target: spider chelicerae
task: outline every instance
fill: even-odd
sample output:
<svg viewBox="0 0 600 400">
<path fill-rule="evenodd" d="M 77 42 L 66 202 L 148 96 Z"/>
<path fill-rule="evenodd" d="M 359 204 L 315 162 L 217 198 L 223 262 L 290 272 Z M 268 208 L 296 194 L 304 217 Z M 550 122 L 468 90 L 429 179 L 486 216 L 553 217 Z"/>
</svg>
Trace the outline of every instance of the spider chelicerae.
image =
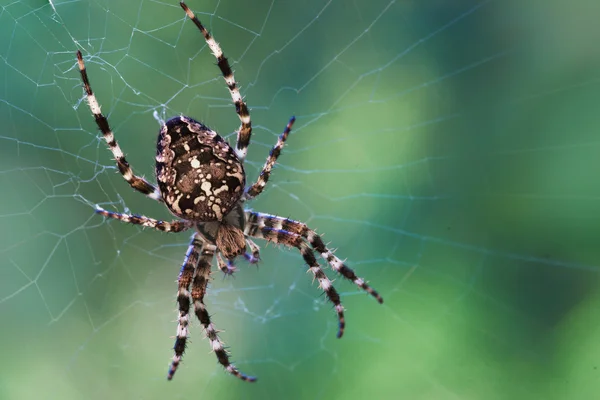
<svg viewBox="0 0 600 400">
<path fill-rule="evenodd" d="M 217 133 L 201 123 L 185 116 L 174 117 L 162 124 L 158 137 L 156 156 L 156 177 L 158 187 L 135 175 L 118 144 L 91 88 L 81 52 L 77 52 L 78 64 L 89 106 L 123 177 L 132 188 L 157 201 L 165 203 L 170 212 L 180 219 L 169 221 L 158 220 L 144 216 L 111 212 L 96 206 L 96 212 L 106 217 L 167 232 L 178 232 L 195 229 L 179 274 L 177 298 L 179 317 L 173 357 L 168 373 L 168 380 L 172 379 L 182 358 L 186 345 L 191 307 L 203 327 L 220 364 L 231 374 L 245 381 L 256 381 L 254 377 L 243 374 L 230 362 L 228 354 L 208 313 L 204 300 L 210 278 L 212 261 L 216 254 L 218 268 L 228 276 L 235 272 L 234 260 L 240 255 L 251 263 L 259 262 L 259 248 L 251 238 L 256 238 L 297 248 L 327 297 L 333 304 L 339 320 L 338 338 L 343 335 L 345 326 L 344 311 L 338 293 L 315 259 L 315 251 L 338 273 L 377 299 L 379 303 L 383 302 L 382 297 L 326 247 L 320 236 L 304 223 L 279 216 L 255 212 L 243 207 L 245 202 L 253 199 L 262 193 L 295 121 L 292 117 L 270 152 L 256 182 L 247 187 L 243 163 L 250 140 L 252 129 L 248 107 L 241 96 L 231 68 L 219 45 L 183 1 L 179 4 L 203 35 L 208 46 L 217 60 L 217 64 L 225 80 L 241 123 L 238 132 L 235 150 Z"/>
</svg>

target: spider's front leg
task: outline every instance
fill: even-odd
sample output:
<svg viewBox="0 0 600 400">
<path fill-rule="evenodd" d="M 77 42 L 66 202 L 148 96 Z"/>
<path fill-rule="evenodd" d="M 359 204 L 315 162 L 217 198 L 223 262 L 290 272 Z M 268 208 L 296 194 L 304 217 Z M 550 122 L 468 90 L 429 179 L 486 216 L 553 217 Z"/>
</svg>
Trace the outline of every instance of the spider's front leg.
<svg viewBox="0 0 600 400">
<path fill-rule="evenodd" d="M 182 0 L 180 5 L 202 34 L 208 46 L 217 60 L 217 64 L 223 76 L 228 88 L 241 124 L 237 132 L 236 155 L 242 161 L 245 159 L 252 132 L 252 125 L 249 110 L 241 95 L 231 67 L 220 46 L 195 15 Z"/>
<path fill-rule="evenodd" d="M 198 263 L 203 246 L 202 238 L 196 232 L 193 236 L 187 251 L 186 256 L 179 275 L 178 282 L 178 287 L 177 300 L 179 311 L 178 323 L 176 340 L 174 346 L 174 355 L 168 373 L 168 381 L 172 379 L 180 363 L 186 347 L 188 333 L 190 302 L 190 295 L 189 288 L 191 284 L 196 267 Z"/>
<path fill-rule="evenodd" d="M 313 249 L 319 253 L 323 259 L 327 261 L 331 268 L 348 280 L 353 282 L 357 286 L 375 298 L 379 303 L 383 303 L 383 298 L 377 291 L 367 284 L 363 278 L 357 276 L 353 270 L 347 266 L 344 262 L 334 255 L 332 251 L 326 247 L 321 238 L 315 231 L 311 229 L 304 223 L 279 216 L 255 212 L 247 210 L 245 213 L 248 229 L 255 230 L 265 227 L 292 232 L 300 235 L 309 242 Z"/>
<path fill-rule="evenodd" d="M 337 337 L 341 338 L 344 332 L 345 326 L 344 309 L 341 303 L 339 294 L 321 268 L 315 258 L 313 251 L 304 240 L 301 235 L 281 229 L 278 229 L 264 226 L 260 227 L 256 224 L 248 223 L 244 233 L 249 236 L 264 239 L 271 242 L 297 248 L 300 252 L 304 260 L 307 264 L 315 279 L 319 282 L 319 286 L 333 304 L 338 316 L 339 325 Z"/>
<path fill-rule="evenodd" d="M 218 331 L 211 321 L 210 316 L 203 301 L 207 288 L 210 277 L 211 264 L 213 259 L 216 248 L 214 245 L 206 244 L 202 250 L 196 273 L 193 279 L 191 296 L 193 301 L 194 311 L 197 317 L 204 328 L 212 349 L 215 353 L 220 364 L 231 374 L 245 381 L 252 382 L 256 381 L 255 377 L 249 376 L 242 373 L 230 362 L 228 353 L 225 349 L 223 343 L 218 336 Z"/>
</svg>

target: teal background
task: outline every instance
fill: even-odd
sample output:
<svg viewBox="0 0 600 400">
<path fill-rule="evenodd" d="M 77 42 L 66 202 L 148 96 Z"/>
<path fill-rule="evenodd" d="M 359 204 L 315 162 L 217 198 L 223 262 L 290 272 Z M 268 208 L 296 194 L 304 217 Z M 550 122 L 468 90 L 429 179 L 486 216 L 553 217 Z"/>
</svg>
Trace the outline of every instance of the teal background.
<svg viewBox="0 0 600 400">
<path fill-rule="evenodd" d="M 381 306 L 339 277 L 335 281 L 347 311 L 347 332 L 341 340 L 335 339 L 336 317 L 307 272 L 297 251 L 263 244 L 259 269 L 240 263 L 235 279 L 224 279 L 217 270 L 205 301 L 239 369 L 260 378 L 256 384 L 242 383 L 223 372 L 196 322 L 191 329 L 191 343 L 173 383 L 165 380 L 176 328 L 176 279 L 188 242 L 188 233 L 170 235 L 104 220 L 93 213 L 93 205 L 168 219 L 167 210 L 130 189 L 117 172 L 83 97 L 74 51 L 83 51 L 93 89 L 135 171 L 152 179 L 157 125 L 153 112 L 166 118 L 182 113 L 203 121 L 233 142 L 239 121 L 217 67 L 201 36 L 174 1 L 0 1 L 0 355 L 0 399 L 280 399 L 594 399 L 600 391 L 600 293 L 598 289 L 600 262 L 600 58 L 597 2 L 413 1 L 191 1 L 187 3 L 211 30 L 229 58 L 252 113 L 254 133 L 246 166 L 252 180 L 291 114 L 298 119 L 266 193 L 250 205 L 253 209 L 306 221 L 385 297 Z"/>
</svg>

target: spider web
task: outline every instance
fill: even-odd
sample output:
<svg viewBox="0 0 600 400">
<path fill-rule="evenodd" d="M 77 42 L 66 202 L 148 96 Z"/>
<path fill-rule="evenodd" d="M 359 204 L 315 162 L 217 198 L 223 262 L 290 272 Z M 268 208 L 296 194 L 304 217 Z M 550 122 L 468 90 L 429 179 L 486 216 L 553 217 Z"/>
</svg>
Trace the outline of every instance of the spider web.
<svg viewBox="0 0 600 400">
<path fill-rule="evenodd" d="M 310 278 L 297 251 L 262 244 L 259 269 L 240 263 L 236 277 L 225 280 L 217 270 L 205 302 L 241 371 L 260 377 L 257 384 L 243 384 L 222 371 L 195 321 L 191 329 L 191 343 L 173 383 L 165 379 L 176 327 L 175 282 L 188 242 L 189 234 L 166 234 L 105 220 L 92 212 L 95 203 L 111 210 L 169 218 L 163 206 L 132 191 L 119 175 L 84 100 L 74 52 L 81 48 L 98 99 L 135 171 L 152 178 L 158 119 L 182 113 L 203 121 L 233 142 L 238 120 L 215 62 L 202 38 L 175 1 L 50 1 L 0 2 L 0 189 L 0 312 L 2 316 L 0 398 L 147 398 L 394 398 L 427 399 L 589 398 L 598 392 L 600 186 L 597 177 L 600 149 L 600 59 L 596 44 L 598 4 L 593 3 L 470 1 L 457 2 L 361 1 L 191 1 L 187 2 L 220 42 L 251 109 L 254 131 L 246 166 L 252 181 L 291 114 L 298 119 L 266 192 L 250 205 L 254 209 L 306 221 L 385 297 L 383 307 L 339 277 L 335 282 L 348 313 L 345 338 L 337 341 L 335 313 Z"/>
</svg>

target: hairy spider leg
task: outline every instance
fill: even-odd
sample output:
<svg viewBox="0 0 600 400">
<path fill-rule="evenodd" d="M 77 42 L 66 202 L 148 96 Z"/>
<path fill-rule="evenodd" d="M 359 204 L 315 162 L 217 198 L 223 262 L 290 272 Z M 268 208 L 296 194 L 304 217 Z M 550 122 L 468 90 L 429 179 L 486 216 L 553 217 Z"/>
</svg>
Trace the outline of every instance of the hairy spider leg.
<svg viewBox="0 0 600 400">
<path fill-rule="evenodd" d="M 108 211 L 96 206 L 96 213 L 100 214 L 108 218 L 116 219 L 128 223 L 148 227 L 165 232 L 181 232 L 191 228 L 192 224 L 186 221 L 177 220 L 167 221 L 158 220 L 144 216 L 120 213 Z"/>
<path fill-rule="evenodd" d="M 128 182 L 131 187 L 136 190 L 155 200 L 162 202 L 162 195 L 158 188 L 141 177 L 134 174 L 114 136 L 107 119 L 101 112 L 101 108 L 91 88 L 86 69 L 81 52 L 77 50 L 77 56 L 79 68 L 87 97 L 88 104 L 98 127 L 102 133 L 105 140 L 116 161 L 119 170 L 124 179 Z"/>
<path fill-rule="evenodd" d="M 313 251 L 304 240 L 301 235 L 281 229 L 277 229 L 264 226 L 260 227 L 256 224 L 247 224 L 244 233 L 249 236 L 264 239 L 270 242 L 297 248 L 300 252 L 304 260 L 309 267 L 309 271 L 313 274 L 314 278 L 319 282 L 319 286 L 333 304 L 338 316 L 339 325 L 337 335 L 338 339 L 342 337 L 345 327 L 344 309 L 341 304 L 340 297 L 338 293 L 316 260 Z"/>
<path fill-rule="evenodd" d="M 209 314 L 203 301 L 207 288 L 210 277 L 211 265 L 217 247 L 206 243 L 202 250 L 196 273 L 193 279 L 192 286 L 192 297 L 194 308 L 194 312 L 205 330 L 206 335 L 210 342 L 212 349 L 217 357 L 219 363 L 231 374 L 244 381 L 252 382 L 256 381 L 256 377 L 246 375 L 242 373 L 230 362 L 228 352 L 226 351 L 223 343 L 218 336 L 218 331 L 211 321 Z"/>
<path fill-rule="evenodd" d="M 252 132 L 252 127 L 250 115 L 248 108 L 241 95 L 232 70 L 227 59 L 224 55 L 222 49 L 212 36 L 201 23 L 199 20 L 182 0 L 180 5 L 187 15 L 194 23 L 203 35 L 208 46 L 217 60 L 217 64 L 222 73 L 228 88 L 237 113 L 241 122 L 241 124 L 237 132 L 237 140 L 235 152 L 240 161 L 244 160 L 246 156 Z"/>
<path fill-rule="evenodd" d="M 279 135 L 277 142 L 272 148 L 262 169 L 256 182 L 251 186 L 247 188 L 244 196 L 244 200 L 250 200 L 261 194 L 265 187 L 269 179 L 272 169 L 281 153 L 295 120 L 295 116 L 292 116 L 282 134 Z"/>
<path fill-rule="evenodd" d="M 255 212 L 247 210 L 245 214 L 248 226 L 255 226 L 258 228 L 266 227 L 295 233 L 300 235 L 308 241 L 311 245 L 331 267 L 335 271 L 375 298 L 379 303 L 383 303 L 383 299 L 376 290 L 372 288 L 361 278 L 357 276 L 353 270 L 345 265 L 344 262 L 334 255 L 332 251 L 326 247 L 321 238 L 315 231 L 310 229 L 307 225 L 301 222 L 274 215 Z"/>
<path fill-rule="evenodd" d="M 168 371 L 168 381 L 172 379 L 180 363 L 186 347 L 188 332 L 189 321 L 190 301 L 191 294 L 189 290 L 201 253 L 204 244 L 199 234 L 195 233 L 192 237 L 178 279 L 178 286 L 177 299 L 179 315 L 178 320 L 177 335 L 173 349 L 174 353 L 171 364 Z"/>
</svg>

